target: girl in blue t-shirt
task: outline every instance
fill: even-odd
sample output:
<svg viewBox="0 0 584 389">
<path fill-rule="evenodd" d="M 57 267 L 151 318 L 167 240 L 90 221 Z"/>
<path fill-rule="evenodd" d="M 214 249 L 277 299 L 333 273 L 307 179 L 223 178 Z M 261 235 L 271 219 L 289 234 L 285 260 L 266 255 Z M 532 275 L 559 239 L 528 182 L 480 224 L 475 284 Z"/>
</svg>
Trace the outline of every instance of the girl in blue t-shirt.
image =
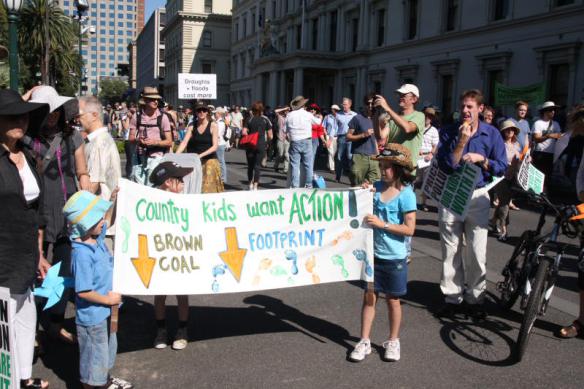
<svg viewBox="0 0 584 389">
<path fill-rule="evenodd" d="M 407 277 L 407 252 L 405 237 L 414 235 L 416 219 L 416 198 L 411 185 L 413 178 L 411 174 L 413 167 L 410 150 L 399 144 L 389 144 L 375 159 L 379 160 L 382 180 L 375 183 L 372 190 L 374 191 L 373 214 L 367 215 L 364 221 L 374 229 L 374 283 L 367 284 L 363 301 L 361 339 L 350 355 L 350 360 L 357 362 L 363 360 L 371 351 L 370 333 L 375 314 L 375 306 L 379 293 L 384 294 L 387 300 L 389 317 L 389 339 L 383 343 L 385 361 L 398 361 L 400 357 L 399 332 L 402 314 L 399 296 L 406 295 Z M 363 187 L 369 187 L 367 182 Z"/>
</svg>

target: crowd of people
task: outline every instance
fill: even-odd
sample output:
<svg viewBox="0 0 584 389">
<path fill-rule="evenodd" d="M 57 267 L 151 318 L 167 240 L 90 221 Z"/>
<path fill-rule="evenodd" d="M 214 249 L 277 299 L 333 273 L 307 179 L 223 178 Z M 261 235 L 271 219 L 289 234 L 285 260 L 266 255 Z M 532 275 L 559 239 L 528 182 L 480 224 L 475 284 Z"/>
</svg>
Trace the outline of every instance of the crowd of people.
<svg viewBox="0 0 584 389">
<path fill-rule="evenodd" d="M 440 285 L 445 301 L 438 315 L 452 315 L 463 311 L 478 319 L 485 318 L 487 239 L 490 227 L 503 242 L 508 237 L 509 210 L 517 207 L 512 203 L 515 165 L 530 152 L 533 164 L 546 174 L 546 190 L 571 202 L 584 201 L 584 105 L 571 109 L 565 130 L 553 119 L 558 106 L 548 100 L 537 108 L 538 117 L 531 126 L 528 119 L 529 103 L 518 100 L 514 117 L 504 117 L 487 105 L 479 89 L 462 92 L 457 120 L 445 126 L 441 122 L 438 107 L 427 106 L 418 111 L 420 88 L 406 83 L 396 90 L 395 103 L 374 92 L 363 97 L 362 108 L 355 112 L 350 97 L 325 109 L 299 95 L 288 104 L 271 109 L 258 100 L 249 107 L 215 107 L 200 100 L 187 108 L 164 105 L 156 87 L 145 87 L 137 105 L 123 103 L 105 107 L 92 95 L 77 99 L 61 96 L 50 86 L 37 86 L 22 96 L 10 90 L 0 90 L 0 282 L 0 286 L 9 288 L 15 309 L 12 326 L 15 332 L 18 371 L 22 388 L 47 388 L 48 382 L 31 377 L 37 321 L 42 323 L 44 330 L 65 342 L 80 345 L 80 380 L 85 387 L 131 388 L 133 384 L 108 374 L 114 363 L 117 343 L 111 315 L 123 297 L 112 291 L 113 258 L 105 242 L 111 237 L 118 183 L 122 175 L 140 184 L 175 193 L 185 192 L 184 177 L 200 169 L 201 193 L 222 193 L 229 178 L 225 152 L 245 148 L 249 191 L 261 189 L 261 174 L 271 160 L 275 171 L 285 173 L 289 188 L 323 186 L 314 172 L 320 167 L 332 173 L 338 183 L 348 176 L 351 187 L 360 186 L 374 192 L 374 207 L 364 221 L 374 230 L 375 282 L 364 286 L 361 338 L 350 355 L 351 361 L 362 361 L 371 351 L 370 334 L 377 300 L 381 294 L 387 300 L 390 326 L 388 339 L 383 343 L 385 360 L 400 360 L 401 297 L 407 293 L 407 272 L 418 210 L 429 212 L 428 199 L 422 194 L 418 205 L 414 189 L 420 187 L 432 161 L 448 174 L 465 164 L 474 164 L 482 170 L 464 219 L 445 208 L 437 208 L 443 261 Z M 180 350 L 187 347 L 188 296 L 178 296 L 179 330 L 171 337 L 167 330 L 165 296 L 155 296 L 155 318 L 158 325 L 153 347 Z M 32 292 L 36 283 L 43 279 L 48 269 L 60 263 L 59 276 L 73 278 L 75 287 L 65 293 L 58 304 L 38 315 Z M 72 293 L 76 300 L 76 334 L 63 327 L 65 309 Z M 561 330 L 561 336 L 571 337 L 584 333 L 584 311 L 573 323 Z M 115 139 L 123 144 L 126 162 L 122 173 L 120 154 Z M 494 177 L 505 177 L 490 194 L 487 187 Z M 584 274 L 579 270 L 580 301 L 584 302 Z M 496 208 L 490 219 L 490 207 Z"/>
</svg>

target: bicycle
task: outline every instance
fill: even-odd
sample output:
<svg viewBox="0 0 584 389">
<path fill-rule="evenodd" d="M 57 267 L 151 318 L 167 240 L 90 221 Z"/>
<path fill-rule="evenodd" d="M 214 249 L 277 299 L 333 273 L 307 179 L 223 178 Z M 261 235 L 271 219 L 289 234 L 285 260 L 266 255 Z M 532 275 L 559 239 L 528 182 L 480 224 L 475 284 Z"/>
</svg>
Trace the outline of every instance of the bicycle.
<svg viewBox="0 0 584 389">
<path fill-rule="evenodd" d="M 581 233 L 582 228 L 574 219 L 579 213 L 582 207 L 558 205 L 553 204 L 544 194 L 534 195 L 537 202 L 543 206 L 536 230 L 525 231 L 521 236 L 513 251 L 512 255 L 502 271 L 503 280 L 496 285 L 500 293 L 500 305 L 506 309 L 511 309 L 520 296 L 520 308 L 524 313 L 516 345 L 515 354 L 516 360 L 521 361 L 527 347 L 529 337 L 537 316 L 545 315 L 553 290 L 566 245 L 557 241 L 561 233 L 569 238 L 577 238 Z M 545 234 L 541 233 L 548 210 L 552 210 L 555 215 L 553 226 L 550 232 Z"/>
</svg>

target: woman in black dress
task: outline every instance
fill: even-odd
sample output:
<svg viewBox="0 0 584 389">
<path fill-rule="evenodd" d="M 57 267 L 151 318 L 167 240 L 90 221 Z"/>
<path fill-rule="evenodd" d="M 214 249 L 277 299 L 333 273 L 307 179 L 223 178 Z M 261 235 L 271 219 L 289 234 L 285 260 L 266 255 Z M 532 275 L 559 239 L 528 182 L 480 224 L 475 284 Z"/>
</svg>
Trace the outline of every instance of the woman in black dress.
<svg viewBox="0 0 584 389">
<path fill-rule="evenodd" d="M 264 110 L 264 106 L 261 101 L 257 101 L 252 104 L 251 109 L 252 115 L 250 119 L 244 122 L 244 126 L 242 132 L 243 136 L 258 133 L 257 145 L 254 147 L 249 146 L 246 150 L 247 170 L 249 185 L 249 190 L 257 190 L 259 185 L 261 168 L 261 162 L 265 155 L 268 141 L 271 141 L 273 136 L 271 123 L 267 117 L 263 115 Z"/>
<path fill-rule="evenodd" d="M 40 216 L 42 200 L 42 181 L 35 168 L 35 160 L 25 149 L 22 140 L 28 128 L 37 130 L 48 114 L 49 108 L 48 104 L 26 103 L 17 92 L 10 90 L 0 90 L 0 287 L 9 288 L 11 303 L 14 307 L 11 318 L 11 326 L 14 332 L 16 361 L 11 362 L 17 366 L 21 380 L 20 388 L 48 388 L 48 382 L 31 378 L 34 349 L 36 318 L 36 311 L 32 289 L 38 273 L 42 279 L 50 266 L 42 255 L 42 220 Z"/>
</svg>

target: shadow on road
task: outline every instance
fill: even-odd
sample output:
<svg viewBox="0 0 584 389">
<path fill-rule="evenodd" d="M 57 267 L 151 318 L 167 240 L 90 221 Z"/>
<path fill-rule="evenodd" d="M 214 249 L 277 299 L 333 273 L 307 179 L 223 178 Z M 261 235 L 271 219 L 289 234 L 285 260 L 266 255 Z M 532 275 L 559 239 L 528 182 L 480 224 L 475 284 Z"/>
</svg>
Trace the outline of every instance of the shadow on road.
<svg viewBox="0 0 584 389">
<path fill-rule="evenodd" d="M 498 306 L 498 298 L 488 292 L 484 307 L 489 315 L 485 320 L 474 320 L 469 316 L 463 313 L 447 317 L 438 317 L 436 314 L 443 304 L 443 297 L 438 284 L 422 281 L 410 281 L 408 285 L 408 293 L 403 299 L 404 303 L 413 307 L 430 311 L 442 327 L 440 333 L 443 342 L 455 353 L 468 360 L 488 366 L 509 366 L 517 363 L 514 353 L 516 338 L 523 314 L 514 310 L 504 310 Z M 538 318 L 535 323 L 535 327 L 551 334 L 556 333 L 560 326 Z"/>
</svg>

